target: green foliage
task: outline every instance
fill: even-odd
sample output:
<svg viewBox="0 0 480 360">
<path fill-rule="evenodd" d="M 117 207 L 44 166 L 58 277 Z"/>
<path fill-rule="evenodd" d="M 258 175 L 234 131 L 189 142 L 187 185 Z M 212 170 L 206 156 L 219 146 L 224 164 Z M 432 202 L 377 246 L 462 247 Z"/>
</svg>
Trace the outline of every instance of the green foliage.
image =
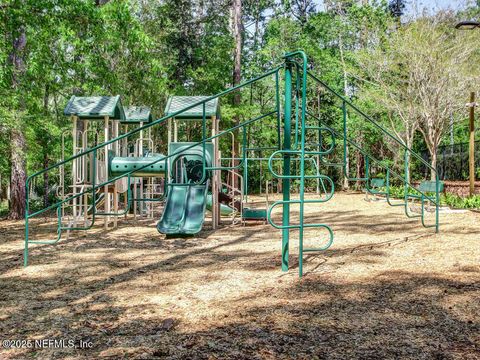
<svg viewBox="0 0 480 360">
<path fill-rule="evenodd" d="M 480 195 L 475 195 L 471 197 L 461 197 L 457 195 L 449 193 L 440 193 L 440 204 L 443 206 L 448 206 L 452 208 L 461 209 L 480 209 Z M 405 190 L 404 186 L 390 186 L 390 197 L 397 199 L 404 199 Z M 414 189 L 409 188 L 409 193 L 411 194 L 420 195 L 420 193 Z M 382 188 L 381 191 L 386 191 L 386 188 Z"/>
<path fill-rule="evenodd" d="M 475 195 L 471 197 L 461 197 L 457 195 L 446 193 L 447 194 L 442 194 L 441 201 L 444 204 L 448 205 L 449 207 L 461 209 L 480 209 L 480 195 Z"/>
<path fill-rule="evenodd" d="M 7 215 L 8 213 L 8 202 L 6 201 L 0 201 L 0 217 L 3 217 Z"/>
<path fill-rule="evenodd" d="M 397 199 L 404 198 L 404 190 L 405 192 L 404 186 L 390 186 L 389 188 L 390 196 Z M 383 192 L 387 191 L 386 190 L 386 187 L 383 187 L 379 190 Z"/>
<path fill-rule="evenodd" d="M 23 130 L 27 144 L 27 172 L 32 173 L 58 161 L 61 155 L 61 133 L 69 131 L 71 123 L 61 112 L 71 95 L 122 95 L 124 105 L 147 105 L 152 107 L 154 116 L 161 116 L 168 95 L 212 95 L 232 85 L 233 43 L 230 21 L 231 2 L 226 0 L 174 0 L 154 1 L 112 0 L 98 7 L 93 0 L 5 0 L 0 7 L 0 127 L 0 189 L 5 189 L 10 175 L 10 132 L 13 127 Z M 304 10 L 294 1 L 243 0 L 244 43 L 242 57 L 242 78 L 249 79 L 280 63 L 285 52 L 302 48 L 308 55 L 312 70 L 336 91 L 354 101 L 383 126 L 394 127 L 401 137 L 406 131 L 400 118 L 382 99 L 383 95 L 363 70 L 364 61 L 381 60 L 394 51 L 392 44 L 402 44 L 402 36 L 421 19 L 402 25 L 386 1 L 371 1 L 364 5 L 359 2 L 327 2 L 324 8 L 312 6 Z M 271 78 L 252 87 L 241 90 L 241 104 L 234 107 L 231 95 L 222 99 L 222 129 L 231 126 L 238 120 L 246 120 L 271 110 L 276 91 Z M 401 172 L 401 151 L 372 125 L 350 110 L 348 114 L 349 137 L 361 144 L 375 158 Z M 342 128 L 342 113 L 339 101 L 321 89 L 311 87 L 308 91 L 308 108 L 315 112 L 323 123 L 338 131 Z M 246 136 L 250 147 L 269 147 L 277 144 L 277 128 L 259 122 L 249 127 Z M 405 78 L 401 63 L 395 63 L 386 76 L 393 93 L 401 97 L 405 95 L 401 83 Z M 13 59 L 15 42 L 24 30 L 26 38 L 26 47 L 19 57 L 23 62 L 23 71 L 15 70 Z M 465 139 L 463 99 L 455 113 L 454 139 Z M 265 163 L 252 168 L 252 182 L 256 187 L 271 178 Z M 363 167 L 363 157 L 351 149 L 350 164 L 351 175 Z M 198 135 L 199 123 L 188 123 L 186 132 L 193 138 Z M 413 147 L 418 150 L 426 147 L 418 132 L 413 138 Z M 338 182 L 341 175 L 337 167 L 324 167 L 321 172 L 333 174 Z M 478 14 L 478 7 L 465 9 L 465 18 L 475 18 Z M 229 143 L 221 141 L 221 153 L 228 157 L 231 150 Z M 165 144 L 166 133 L 158 131 L 159 144 Z M 413 163 L 412 174 L 414 179 L 419 175 L 418 164 Z M 380 177 L 385 175 L 380 166 L 371 164 Z M 341 159 L 337 150 L 330 160 L 339 163 Z M 46 191 L 40 184 L 36 184 L 38 195 Z M 308 133 L 308 141 L 315 142 L 316 134 Z M 324 145 L 328 146 L 331 140 L 325 136 Z M 71 150 L 67 144 L 65 153 L 70 154 Z M 53 187 L 52 179 L 44 179 Z M 315 188 L 314 182 L 307 187 Z"/>
</svg>

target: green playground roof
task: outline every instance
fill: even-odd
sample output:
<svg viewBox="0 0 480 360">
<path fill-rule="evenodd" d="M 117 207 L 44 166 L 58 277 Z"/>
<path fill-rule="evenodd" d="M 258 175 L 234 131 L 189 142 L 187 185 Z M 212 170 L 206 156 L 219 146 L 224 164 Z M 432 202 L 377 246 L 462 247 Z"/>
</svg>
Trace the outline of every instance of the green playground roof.
<svg viewBox="0 0 480 360">
<path fill-rule="evenodd" d="M 147 123 L 152 121 L 151 109 L 149 107 L 143 106 L 130 106 L 124 108 L 125 112 L 125 120 L 121 122 L 125 124 L 130 123 L 138 123 L 143 122 Z"/>
<path fill-rule="evenodd" d="M 205 99 L 209 98 L 209 96 L 170 96 L 167 102 L 165 110 L 165 115 L 167 116 L 172 114 L 178 111 L 194 104 Z M 176 118 L 187 119 L 202 119 L 203 115 L 203 106 L 204 105 L 200 104 L 175 116 Z M 219 111 L 218 98 L 205 102 L 205 115 L 207 118 L 218 115 Z"/>
<path fill-rule="evenodd" d="M 84 97 L 72 96 L 64 109 L 64 115 L 75 115 L 80 118 L 91 119 L 100 119 L 108 115 L 111 119 L 125 121 L 125 113 L 119 95 L 111 97 L 109 96 L 98 96 Z"/>
</svg>

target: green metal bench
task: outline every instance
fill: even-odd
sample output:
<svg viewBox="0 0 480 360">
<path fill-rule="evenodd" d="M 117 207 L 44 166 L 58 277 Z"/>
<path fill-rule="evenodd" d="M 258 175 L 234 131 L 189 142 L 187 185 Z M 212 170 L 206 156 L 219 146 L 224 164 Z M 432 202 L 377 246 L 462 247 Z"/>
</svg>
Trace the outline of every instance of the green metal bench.
<svg viewBox="0 0 480 360">
<path fill-rule="evenodd" d="M 426 193 L 435 193 L 436 191 L 436 182 L 434 181 L 423 181 L 420 183 L 419 190 L 420 191 Z M 438 192 L 440 193 L 444 191 L 444 183 L 443 181 L 439 181 L 438 184 Z"/>
<path fill-rule="evenodd" d="M 244 220 L 263 221 L 265 224 L 267 220 L 267 210 L 265 209 L 256 209 L 245 207 L 243 209 L 242 215 L 242 219 Z"/>
<path fill-rule="evenodd" d="M 422 181 L 418 187 L 418 191 L 424 194 L 407 194 L 408 198 L 420 199 L 422 198 L 434 201 L 436 200 L 431 198 L 427 195 L 429 194 L 436 193 L 437 189 L 436 188 L 436 181 Z M 444 184 L 441 180 L 438 183 L 438 192 L 441 193 L 444 191 Z"/>
<path fill-rule="evenodd" d="M 413 194 L 407 193 L 405 196 L 407 202 L 410 198 L 414 203 L 415 199 L 420 199 L 421 205 L 421 215 L 423 219 L 423 212 L 425 200 L 427 201 L 427 206 L 426 210 L 429 211 L 431 203 L 436 203 L 436 198 L 437 186 L 436 181 L 426 180 L 421 182 L 417 190 L 421 194 Z M 438 183 L 438 194 L 442 193 L 444 190 L 444 182 L 440 181 Z M 432 193 L 434 197 L 431 197 Z"/>
<path fill-rule="evenodd" d="M 365 200 L 367 201 L 378 200 L 377 195 L 385 195 L 385 192 L 380 191 L 379 189 L 383 187 L 385 187 L 385 179 L 381 178 L 372 178 L 366 181 L 366 193 Z M 373 199 L 369 199 L 369 195 L 373 195 Z"/>
</svg>

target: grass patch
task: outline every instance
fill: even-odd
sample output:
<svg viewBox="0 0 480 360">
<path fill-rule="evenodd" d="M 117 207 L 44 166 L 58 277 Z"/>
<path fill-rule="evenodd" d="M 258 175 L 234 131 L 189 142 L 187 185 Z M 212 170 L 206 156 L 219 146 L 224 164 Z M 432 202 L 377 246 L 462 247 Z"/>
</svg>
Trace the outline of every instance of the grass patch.
<svg viewBox="0 0 480 360">
<path fill-rule="evenodd" d="M 443 206 L 448 206 L 452 208 L 461 209 L 480 209 L 480 195 L 475 195 L 471 197 L 461 197 L 457 195 L 449 193 L 440 193 L 440 204 Z M 390 186 L 390 197 L 398 199 L 403 199 L 405 192 L 405 186 Z M 408 193 L 412 194 L 419 195 L 420 193 L 414 189 L 410 188 Z M 380 189 L 380 191 L 386 192 L 386 187 Z M 432 192 L 431 196 L 435 196 Z"/>
<path fill-rule="evenodd" d="M 4 217 L 8 215 L 9 208 L 8 207 L 8 201 L 6 200 L 0 202 L 0 217 Z"/>
</svg>

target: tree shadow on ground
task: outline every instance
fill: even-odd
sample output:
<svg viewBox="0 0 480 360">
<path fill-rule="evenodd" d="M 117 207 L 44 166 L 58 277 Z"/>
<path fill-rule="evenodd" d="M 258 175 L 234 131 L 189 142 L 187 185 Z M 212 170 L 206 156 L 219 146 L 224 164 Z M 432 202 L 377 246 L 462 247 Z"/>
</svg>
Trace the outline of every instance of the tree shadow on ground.
<svg viewBox="0 0 480 360">
<path fill-rule="evenodd" d="M 229 241 L 215 236 L 213 230 L 206 230 L 201 237 L 181 239 L 159 239 L 149 236 L 141 238 L 134 230 L 118 240 L 114 232 L 98 230 L 91 239 L 73 238 L 54 247 L 40 246 L 33 249 L 31 261 L 42 270 L 35 274 L 3 275 L 0 282 L 0 333 L 3 338 L 69 338 L 91 340 L 95 346 L 91 349 L 79 350 L 68 349 L 44 350 L 23 349 L 5 355 L 20 358 L 38 356 L 46 358 L 63 358 L 67 356 L 78 358 L 148 358 L 195 359 L 229 358 L 234 359 L 264 359 L 367 358 L 371 359 L 406 358 L 479 358 L 480 340 L 479 310 L 474 299 L 479 297 L 479 269 L 471 266 L 458 269 L 477 281 L 457 281 L 430 274 L 389 271 L 375 277 L 356 282 L 332 280 L 325 269 L 332 258 L 342 258 L 343 264 L 365 264 L 374 261 L 388 261 L 386 248 L 408 241 L 424 241 L 421 236 L 384 239 L 326 251 L 314 269 L 303 279 L 278 276 L 280 261 L 279 251 L 257 247 L 263 240 L 256 237 L 265 227 L 260 225 L 243 228 L 239 235 Z M 174 315 L 169 319 L 147 313 L 160 304 L 119 302 L 115 294 L 118 290 L 134 293 L 140 289 L 156 293 L 165 292 L 183 283 L 182 275 L 209 269 L 218 273 L 232 268 L 266 274 L 263 278 L 277 276 L 276 286 L 259 285 L 222 305 L 229 310 L 221 319 L 207 319 L 202 329 L 188 329 L 188 325 Z M 322 222 L 331 221 L 340 233 L 353 234 L 352 223 L 372 219 L 366 215 L 360 219 L 339 211 L 317 216 Z M 17 261 L 9 250 L 7 260 L 0 265 L 1 275 L 21 265 L 21 258 Z M 223 278 L 210 273 L 198 284 L 200 288 Z M 98 260 L 90 261 L 80 257 L 85 252 L 100 253 Z M 404 226 L 380 218 L 383 226 L 396 226 L 404 231 Z M 230 252 L 228 247 L 249 244 L 248 248 Z M 298 265 L 298 257 L 291 256 L 292 270 Z M 121 258 L 136 250 L 147 252 Z M 59 260 L 64 262 L 62 268 L 56 269 Z M 132 281 L 142 281 L 141 285 L 132 286 Z M 71 262 L 65 263 L 67 253 Z"/>
<path fill-rule="evenodd" d="M 122 313 L 131 309 L 113 305 L 110 297 L 104 295 L 90 298 L 86 303 L 72 306 L 70 316 L 51 317 L 42 326 L 50 328 L 44 335 L 80 338 L 94 343 L 93 349 L 77 350 L 60 349 L 54 352 L 45 349 L 41 354 L 53 358 L 61 358 L 67 355 L 83 358 L 110 357 L 114 358 L 223 359 L 346 359 L 420 359 L 477 359 L 480 355 L 480 325 L 477 314 L 459 311 L 469 305 L 456 298 L 474 299 L 480 292 L 478 283 L 449 280 L 433 275 L 420 275 L 396 271 L 383 273 L 373 281 L 337 283 L 320 276 L 310 277 L 293 283 L 279 283 L 277 287 L 257 291 L 227 304 L 230 315 L 216 320 L 214 325 L 204 326 L 203 330 L 187 331 L 179 319 L 147 318 L 137 317 L 130 321 L 119 321 Z M 22 334 L 38 331 L 38 325 L 26 322 L 22 324 Z M 37 320 L 45 318 L 47 309 L 39 308 L 34 304 L 30 304 L 36 310 Z M 5 333 L 9 336 L 18 336 L 18 329 Z M 32 351 L 23 349 L 18 355 L 28 356 Z M 98 310 L 92 311 L 89 307 L 93 302 Z"/>
</svg>

